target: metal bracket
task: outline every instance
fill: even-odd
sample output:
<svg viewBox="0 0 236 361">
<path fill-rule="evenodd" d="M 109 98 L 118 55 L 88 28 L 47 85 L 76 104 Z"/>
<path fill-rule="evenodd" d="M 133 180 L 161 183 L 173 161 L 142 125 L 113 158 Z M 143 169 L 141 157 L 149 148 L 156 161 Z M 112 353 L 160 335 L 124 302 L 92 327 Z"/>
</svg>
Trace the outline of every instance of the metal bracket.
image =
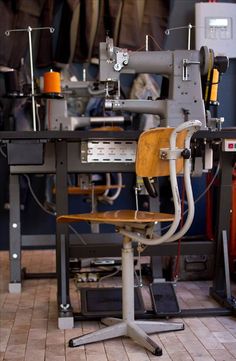
<svg viewBox="0 0 236 361">
<path fill-rule="evenodd" d="M 167 148 L 161 148 L 160 151 L 159 155 L 162 160 L 171 160 L 169 159 L 175 160 L 181 157 L 182 156 L 181 154 L 183 151 L 183 149 L 178 149 L 176 148 L 175 150 L 171 150 Z"/>
<path fill-rule="evenodd" d="M 183 73 L 182 80 L 184 81 L 188 81 L 190 80 L 188 70 L 188 66 L 193 64 L 198 65 L 200 65 L 200 62 L 196 61 L 190 61 L 187 59 L 183 59 Z"/>
<path fill-rule="evenodd" d="M 128 51 L 126 50 L 120 50 L 122 51 L 116 50 L 115 55 L 116 59 L 116 63 L 114 65 L 114 70 L 119 72 L 124 66 L 128 64 L 129 58 Z"/>
<path fill-rule="evenodd" d="M 81 142 L 81 162 L 84 163 L 134 163 L 136 156 L 136 141 L 123 141 L 119 140 L 115 141 L 109 140 L 103 140 L 99 141 L 85 141 Z"/>
</svg>

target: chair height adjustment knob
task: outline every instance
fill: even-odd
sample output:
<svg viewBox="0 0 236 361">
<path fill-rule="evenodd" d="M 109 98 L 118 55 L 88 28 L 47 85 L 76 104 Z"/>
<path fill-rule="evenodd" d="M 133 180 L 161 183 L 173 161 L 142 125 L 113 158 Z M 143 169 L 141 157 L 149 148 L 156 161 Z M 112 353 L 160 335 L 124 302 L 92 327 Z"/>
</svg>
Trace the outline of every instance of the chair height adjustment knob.
<svg viewBox="0 0 236 361">
<path fill-rule="evenodd" d="M 185 159 L 189 159 L 191 155 L 191 153 L 190 149 L 185 148 L 181 153 L 181 156 Z"/>
</svg>

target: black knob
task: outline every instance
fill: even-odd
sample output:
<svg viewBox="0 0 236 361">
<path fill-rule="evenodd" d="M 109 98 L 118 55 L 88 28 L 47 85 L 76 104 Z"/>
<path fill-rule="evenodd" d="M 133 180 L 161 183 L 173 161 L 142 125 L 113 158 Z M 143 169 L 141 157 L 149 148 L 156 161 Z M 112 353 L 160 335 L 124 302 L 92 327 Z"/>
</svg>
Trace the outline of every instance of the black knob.
<svg viewBox="0 0 236 361">
<path fill-rule="evenodd" d="M 214 67 L 218 70 L 220 74 L 222 74 L 226 72 L 229 66 L 229 59 L 225 56 L 216 56 L 214 60 Z"/>
<path fill-rule="evenodd" d="M 189 149 L 185 148 L 181 153 L 181 156 L 185 159 L 189 159 L 191 155 L 191 151 Z"/>
</svg>

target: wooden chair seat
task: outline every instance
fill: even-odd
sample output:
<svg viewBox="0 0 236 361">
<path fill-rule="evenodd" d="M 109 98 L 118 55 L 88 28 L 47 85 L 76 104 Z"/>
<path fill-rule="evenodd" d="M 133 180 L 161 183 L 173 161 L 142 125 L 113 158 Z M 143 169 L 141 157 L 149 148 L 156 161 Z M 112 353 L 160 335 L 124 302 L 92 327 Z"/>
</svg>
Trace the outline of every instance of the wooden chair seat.
<svg viewBox="0 0 236 361">
<path fill-rule="evenodd" d="M 175 215 L 165 213 L 153 212 L 149 212 L 130 210 L 112 210 L 114 211 L 96 212 L 92 213 L 78 214 L 62 215 L 57 218 L 57 222 L 66 223 L 84 221 L 114 224 L 121 223 L 145 223 L 166 222 L 173 221 Z"/>
</svg>

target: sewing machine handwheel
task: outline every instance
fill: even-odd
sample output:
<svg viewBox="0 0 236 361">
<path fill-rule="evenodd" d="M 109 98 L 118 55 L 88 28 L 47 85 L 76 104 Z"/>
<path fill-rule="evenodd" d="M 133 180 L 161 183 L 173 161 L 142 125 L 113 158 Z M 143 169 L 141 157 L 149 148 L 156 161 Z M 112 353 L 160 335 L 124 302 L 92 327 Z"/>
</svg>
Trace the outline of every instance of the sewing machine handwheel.
<svg viewBox="0 0 236 361">
<path fill-rule="evenodd" d="M 201 75 L 206 75 L 208 72 L 210 67 L 211 68 L 212 68 L 214 63 L 214 53 L 212 49 L 208 49 L 208 47 L 206 46 L 202 46 L 200 50 L 200 65 Z M 212 56 L 212 60 L 211 58 Z"/>
</svg>

